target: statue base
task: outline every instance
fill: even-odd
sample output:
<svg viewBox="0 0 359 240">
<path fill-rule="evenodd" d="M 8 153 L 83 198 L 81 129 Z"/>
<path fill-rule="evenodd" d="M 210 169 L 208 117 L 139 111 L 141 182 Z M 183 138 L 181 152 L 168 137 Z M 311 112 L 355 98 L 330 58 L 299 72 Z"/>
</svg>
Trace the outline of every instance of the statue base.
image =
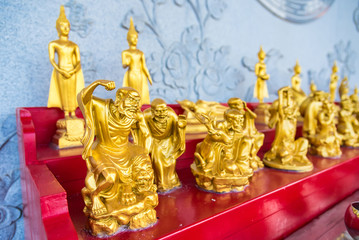
<svg viewBox="0 0 359 240">
<path fill-rule="evenodd" d="M 266 103 L 259 103 L 259 105 L 255 108 L 254 112 L 257 116 L 256 120 L 255 118 L 255 123 L 259 124 L 263 124 L 268 125 L 270 117 L 270 113 L 269 111 L 270 105 Z"/>
<path fill-rule="evenodd" d="M 219 193 L 234 192 L 236 192 L 243 191 L 245 187 L 249 185 L 249 177 L 252 175 L 246 176 L 216 176 L 204 173 L 198 169 L 195 163 L 191 163 L 191 170 L 194 176 L 195 176 L 196 182 L 198 186 L 199 187 L 207 191 L 211 191 Z"/>
<path fill-rule="evenodd" d="M 308 162 L 295 161 L 295 160 L 290 164 L 283 164 L 281 160 L 280 159 L 276 159 L 272 161 L 268 161 L 268 160 L 264 158 L 263 161 L 265 165 L 271 168 L 288 171 L 301 172 L 309 172 L 313 170 L 313 164 L 308 161 Z"/>
<path fill-rule="evenodd" d="M 59 119 L 56 123 L 57 128 L 56 133 L 53 137 L 52 140 L 52 144 L 56 146 L 59 149 L 77 147 L 81 147 L 84 145 L 80 142 L 84 134 L 84 128 L 85 124 L 83 119 L 75 118 L 65 118 L 63 119 Z"/>
</svg>

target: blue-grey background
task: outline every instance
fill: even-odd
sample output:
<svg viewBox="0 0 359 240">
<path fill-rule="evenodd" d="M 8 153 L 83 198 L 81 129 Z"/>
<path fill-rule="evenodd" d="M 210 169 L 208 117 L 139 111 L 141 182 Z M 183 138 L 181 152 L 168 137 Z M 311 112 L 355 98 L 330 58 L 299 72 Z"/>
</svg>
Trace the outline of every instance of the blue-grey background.
<svg viewBox="0 0 359 240">
<path fill-rule="evenodd" d="M 351 90 L 358 83 L 359 23 L 359 0 L 176 0 L 52 0 L 0 0 L 0 162 L 0 238 L 5 239 L 24 239 L 19 168 L 15 119 L 15 108 L 26 106 L 46 106 L 52 67 L 48 59 L 47 43 L 58 38 L 55 26 L 61 4 L 65 5 L 66 14 L 71 24 L 70 39 L 79 45 L 81 54 L 81 61 L 86 84 L 98 79 L 114 80 L 118 87 L 122 85 L 122 81 L 125 71 L 122 67 L 121 52 L 128 47 L 126 37 L 130 16 L 133 16 L 136 28 L 139 32 L 138 48 L 145 53 L 148 67 L 154 81 L 150 89 L 150 98 L 161 97 L 170 103 L 187 98 L 193 100 L 202 99 L 223 102 L 234 96 L 242 98 L 247 101 L 256 101 L 252 96 L 256 79 L 253 70 L 260 44 L 267 53 L 267 71 L 271 76 L 268 85 L 271 101 L 276 98 L 276 90 L 285 85 L 289 85 L 293 67 L 297 58 L 302 68 L 302 88 L 308 93 L 309 84 L 312 79 L 320 90 L 328 91 L 329 78 L 333 61 L 337 60 L 341 77 L 348 74 Z M 98 89 L 96 94 L 103 97 L 113 97 L 114 93 Z"/>
</svg>

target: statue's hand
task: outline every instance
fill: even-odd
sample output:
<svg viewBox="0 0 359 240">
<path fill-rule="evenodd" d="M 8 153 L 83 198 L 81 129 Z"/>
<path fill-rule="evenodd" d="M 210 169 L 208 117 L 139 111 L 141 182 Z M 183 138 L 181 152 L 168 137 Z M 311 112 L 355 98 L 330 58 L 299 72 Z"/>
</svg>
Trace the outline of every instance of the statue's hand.
<svg viewBox="0 0 359 240">
<path fill-rule="evenodd" d="M 104 86 L 107 91 L 111 91 L 111 90 L 115 89 L 116 85 L 115 87 L 115 83 L 114 81 L 104 80 L 99 80 L 97 81 L 99 85 Z"/>
<path fill-rule="evenodd" d="M 179 128 L 183 128 L 186 127 L 187 123 L 186 117 L 183 115 L 179 115 L 178 122 L 178 126 Z"/>
<path fill-rule="evenodd" d="M 61 70 L 57 71 L 66 78 L 70 78 L 71 76 L 72 75 L 67 72 L 67 71 L 59 69 Z"/>
</svg>

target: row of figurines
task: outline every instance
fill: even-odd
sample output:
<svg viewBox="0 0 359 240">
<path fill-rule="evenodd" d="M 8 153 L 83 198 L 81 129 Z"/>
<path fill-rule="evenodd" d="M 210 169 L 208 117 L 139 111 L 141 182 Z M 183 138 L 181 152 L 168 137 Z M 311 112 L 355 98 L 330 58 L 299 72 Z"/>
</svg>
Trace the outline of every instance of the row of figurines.
<svg viewBox="0 0 359 240">
<path fill-rule="evenodd" d="M 149 109 L 140 112 L 140 95 L 135 89 L 128 87 L 119 88 L 116 93 L 116 99 L 103 99 L 93 96 L 93 92 L 99 85 L 108 90 L 115 90 L 115 82 L 105 80 L 98 80 L 83 89 L 78 96 L 78 102 L 86 123 L 83 141 L 84 149 L 82 156 L 86 163 L 88 170 L 82 194 L 85 202 L 85 213 L 89 219 L 92 235 L 112 235 L 125 226 L 131 229 L 139 229 L 151 226 L 157 222 L 155 208 L 159 202 L 157 192 L 165 192 L 179 188 L 181 184 L 175 169 L 176 159 L 185 152 L 185 130 L 187 123 L 185 115 L 178 116 L 161 98 L 153 100 Z M 337 157 L 341 155 L 340 144 L 355 143 L 348 146 L 358 146 L 359 126 L 353 107 L 358 101 L 347 96 L 342 98 L 338 121 L 338 134 L 335 122 L 336 107 L 329 99 L 329 94 L 317 90 L 307 98 L 299 108 L 293 99 L 293 91 L 289 86 L 278 90 L 278 100 L 274 101 L 270 108 L 271 115 L 270 126 L 275 126 L 275 138 L 269 151 L 265 154 L 262 162 L 257 154 L 263 143 L 264 134 L 257 131 L 254 122 L 256 115 L 247 106 L 245 102 L 238 98 L 231 98 L 228 102 L 229 109 L 224 111 L 224 119 L 219 121 L 210 115 L 196 111 L 191 111 L 196 119 L 206 126 L 208 133 L 204 140 L 197 145 L 191 169 L 197 184 L 202 189 L 219 193 L 243 190 L 247 186 L 254 171 L 263 167 L 263 163 L 268 166 L 274 168 L 297 171 L 312 171 L 313 165 L 306 156 L 308 148 L 311 154 L 327 157 Z M 297 121 L 299 113 L 304 117 L 303 138 L 295 139 Z M 128 139 L 131 134 L 133 138 L 133 144 Z"/>
</svg>

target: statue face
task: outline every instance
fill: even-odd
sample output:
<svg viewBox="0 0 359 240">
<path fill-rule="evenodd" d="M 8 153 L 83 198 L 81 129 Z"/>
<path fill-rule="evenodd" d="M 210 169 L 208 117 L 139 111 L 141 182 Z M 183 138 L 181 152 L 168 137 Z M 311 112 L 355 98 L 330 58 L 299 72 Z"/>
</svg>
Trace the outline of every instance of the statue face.
<svg viewBox="0 0 359 240">
<path fill-rule="evenodd" d="M 168 118 L 168 109 L 166 105 L 167 104 L 158 104 L 156 107 L 151 109 L 152 113 L 154 117 L 155 121 L 162 123 L 166 122 Z"/>
<path fill-rule="evenodd" d="M 69 22 L 63 21 L 65 22 L 60 22 L 58 32 L 59 30 L 60 35 L 68 36 L 68 35 L 70 31 L 70 26 Z"/>
<path fill-rule="evenodd" d="M 243 130 L 244 116 L 241 114 L 232 114 L 227 116 L 227 121 L 229 125 L 229 129 L 230 128 L 236 131 L 241 131 Z"/>
<path fill-rule="evenodd" d="M 127 117 L 131 118 L 135 118 L 139 108 L 140 102 L 140 97 L 138 93 L 136 92 L 130 92 L 127 97 L 124 98 L 122 102 L 122 106 L 119 106 L 123 109 L 119 109 L 120 111 L 120 112 L 124 113 Z"/>
<path fill-rule="evenodd" d="M 129 44 L 132 45 L 136 46 L 138 41 L 138 36 L 136 34 L 132 34 L 131 36 L 130 34 L 128 41 L 129 39 Z"/>
<path fill-rule="evenodd" d="M 133 178 L 136 184 L 136 188 L 138 192 L 141 192 L 150 191 L 153 183 L 153 177 L 154 179 L 153 171 L 150 164 L 143 163 L 139 166 L 136 166 L 134 169 Z"/>
</svg>

